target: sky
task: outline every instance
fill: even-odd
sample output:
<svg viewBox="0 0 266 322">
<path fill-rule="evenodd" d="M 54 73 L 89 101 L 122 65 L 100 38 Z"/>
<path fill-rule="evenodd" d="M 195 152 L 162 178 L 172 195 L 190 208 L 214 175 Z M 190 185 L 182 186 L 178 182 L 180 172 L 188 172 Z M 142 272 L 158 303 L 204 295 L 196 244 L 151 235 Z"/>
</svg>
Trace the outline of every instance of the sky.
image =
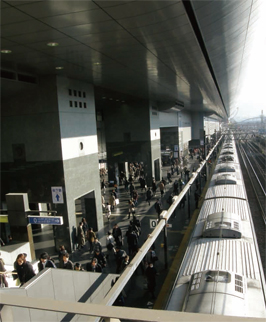
<svg viewBox="0 0 266 322">
<path fill-rule="evenodd" d="M 246 119 L 256 117 L 261 115 L 261 109 L 266 117 L 266 1 L 264 0 L 262 3 L 260 11 L 260 18 L 258 26 L 258 29 L 255 34 L 254 42 L 247 69 L 246 74 L 244 77 L 243 87 L 241 89 L 238 101 L 235 108 L 231 108 L 231 114 L 236 121 L 240 121 Z"/>
</svg>

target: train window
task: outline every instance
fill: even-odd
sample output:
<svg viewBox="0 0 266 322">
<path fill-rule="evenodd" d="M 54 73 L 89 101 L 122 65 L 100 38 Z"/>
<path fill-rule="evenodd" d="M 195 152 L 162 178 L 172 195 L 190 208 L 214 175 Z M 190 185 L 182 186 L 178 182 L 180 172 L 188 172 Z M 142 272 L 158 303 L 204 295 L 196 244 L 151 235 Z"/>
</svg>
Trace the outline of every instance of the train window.
<svg viewBox="0 0 266 322">
<path fill-rule="evenodd" d="M 220 228 L 231 228 L 231 223 L 230 222 L 226 222 L 222 221 L 224 222 L 215 222 L 215 227 Z"/>
<path fill-rule="evenodd" d="M 191 290 L 198 289 L 199 287 L 202 275 L 202 273 L 198 273 L 194 274 L 191 287 Z"/>
<path fill-rule="evenodd" d="M 235 274 L 235 290 L 241 293 L 243 293 L 243 280 L 242 276 Z"/>
<path fill-rule="evenodd" d="M 217 177 L 215 183 L 215 185 L 232 184 L 237 184 L 237 180 L 236 180 L 235 176 L 234 176 L 230 174 L 223 174 L 218 176 Z"/>
<path fill-rule="evenodd" d="M 208 282 L 213 282 L 226 283 L 230 283 L 231 281 L 231 276 L 228 272 L 216 271 L 208 271 L 205 276 L 205 281 Z"/>
</svg>

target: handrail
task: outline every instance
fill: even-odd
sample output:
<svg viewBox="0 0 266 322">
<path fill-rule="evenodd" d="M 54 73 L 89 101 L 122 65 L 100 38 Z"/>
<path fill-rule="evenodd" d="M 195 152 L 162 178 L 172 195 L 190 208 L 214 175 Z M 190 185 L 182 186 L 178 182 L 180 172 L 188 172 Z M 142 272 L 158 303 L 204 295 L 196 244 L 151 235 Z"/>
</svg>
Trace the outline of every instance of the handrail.
<svg viewBox="0 0 266 322">
<path fill-rule="evenodd" d="M 110 318 L 131 320 L 132 321 L 148 322 L 149 321 L 155 322 L 191 321 L 197 320 L 198 321 L 211 322 L 215 321 L 220 322 L 224 322 L 225 318 L 223 315 L 215 315 L 172 311 L 158 310 L 151 310 L 127 307 L 107 306 L 99 304 L 85 303 L 65 301 L 61 301 L 53 299 L 42 298 L 42 299 L 34 297 L 29 298 L 24 296 L 13 295 L 0 289 L 1 304 L 25 308 L 42 310 L 52 312 L 71 313 L 77 315 L 81 315 L 106 318 L 105 320 Z M 229 316 L 227 317 L 233 322 L 264 322 L 266 318 L 253 318 Z M 4 318 L 5 312 L 4 313 L 5 306 L 2 310 L 2 318 Z"/>
</svg>

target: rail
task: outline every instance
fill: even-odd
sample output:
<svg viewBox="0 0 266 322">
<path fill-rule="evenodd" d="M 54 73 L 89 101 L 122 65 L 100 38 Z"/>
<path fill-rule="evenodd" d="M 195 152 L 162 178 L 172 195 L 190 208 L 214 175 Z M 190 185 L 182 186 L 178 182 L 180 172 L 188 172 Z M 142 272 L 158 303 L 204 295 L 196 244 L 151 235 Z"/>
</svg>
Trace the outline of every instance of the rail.
<svg viewBox="0 0 266 322">
<path fill-rule="evenodd" d="M 266 193 L 251 163 L 244 149 L 239 146 L 239 150 L 241 154 L 243 161 L 244 164 L 246 168 L 248 170 L 248 167 L 246 162 L 244 161 L 247 160 L 249 167 L 252 171 L 253 176 L 256 178 L 256 181 L 260 187 L 263 195 L 263 197 L 265 202 L 266 194 Z M 266 218 L 265 209 L 264 205 L 261 204 L 260 197 L 257 192 L 254 185 L 253 180 L 252 180 L 250 171 L 248 171 L 247 171 L 248 175 L 253 187 L 255 193 L 261 209 L 263 219 L 265 224 L 266 224 Z M 243 156 L 244 154 L 245 158 Z"/>
<path fill-rule="evenodd" d="M 260 258 L 260 253 L 258 244 L 256 236 L 256 233 L 252 218 L 250 210 L 249 211 L 250 221 L 253 237 L 255 248 L 258 260 L 259 272 L 261 278 L 262 288 L 264 296 L 264 300 L 266 301 L 266 285 L 264 273 L 262 265 Z M 243 162 L 247 170 L 247 172 L 251 182 L 252 182 L 251 177 L 250 179 L 250 174 L 248 170 L 247 165 L 244 158 L 243 157 L 243 151 L 246 156 L 247 160 L 249 161 L 249 160 L 244 150 L 242 148 L 242 152 L 240 146 L 239 147 L 239 151 L 241 155 Z M 265 217 L 264 218 L 263 217 L 265 223 Z M 265 216 L 265 214 L 263 215 Z M 253 183 L 252 184 L 253 186 Z"/>
</svg>

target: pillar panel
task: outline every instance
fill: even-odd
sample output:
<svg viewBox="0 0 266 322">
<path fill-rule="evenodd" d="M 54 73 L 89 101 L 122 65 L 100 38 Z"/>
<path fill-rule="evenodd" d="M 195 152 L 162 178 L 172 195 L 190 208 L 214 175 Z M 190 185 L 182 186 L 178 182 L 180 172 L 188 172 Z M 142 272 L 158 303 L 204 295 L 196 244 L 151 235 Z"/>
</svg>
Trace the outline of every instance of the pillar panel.
<svg viewBox="0 0 266 322">
<path fill-rule="evenodd" d="M 154 151 L 159 151 L 160 147 L 159 128 L 155 129 L 151 128 L 151 114 L 148 101 L 142 100 L 128 100 L 124 103 L 106 100 L 105 102 L 101 102 L 102 113 L 105 127 L 107 154 L 108 172 L 108 177 L 109 181 L 117 181 L 117 170 L 128 172 L 125 168 L 126 163 L 135 162 L 143 162 L 144 166 L 144 170 L 147 180 L 148 185 L 153 175 L 153 164 L 152 155 L 154 155 Z M 156 158 L 159 158 L 159 153 L 157 152 Z"/>
<path fill-rule="evenodd" d="M 193 113 L 191 114 L 192 128 L 192 139 L 204 140 L 203 130 L 204 132 L 204 117 L 203 113 Z"/>
</svg>

